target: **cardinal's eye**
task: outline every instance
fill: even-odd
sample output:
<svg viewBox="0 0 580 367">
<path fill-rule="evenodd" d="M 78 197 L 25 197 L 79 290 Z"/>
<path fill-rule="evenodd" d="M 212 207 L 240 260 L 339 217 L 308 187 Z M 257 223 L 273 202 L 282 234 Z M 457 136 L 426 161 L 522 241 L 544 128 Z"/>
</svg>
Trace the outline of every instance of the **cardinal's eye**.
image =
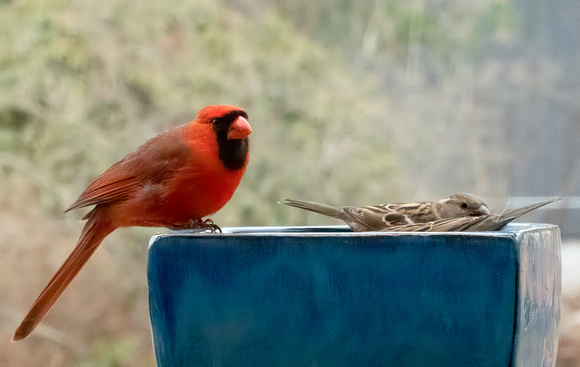
<svg viewBox="0 0 580 367">
<path fill-rule="evenodd" d="M 466 209 L 468 205 L 467 204 L 466 202 L 462 202 L 461 201 L 460 206 L 462 209 Z"/>
<path fill-rule="evenodd" d="M 216 124 L 218 121 L 217 117 L 216 119 L 215 117 L 214 120 L 213 118 L 211 122 L 213 123 L 211 124 Z"/>
</svg>

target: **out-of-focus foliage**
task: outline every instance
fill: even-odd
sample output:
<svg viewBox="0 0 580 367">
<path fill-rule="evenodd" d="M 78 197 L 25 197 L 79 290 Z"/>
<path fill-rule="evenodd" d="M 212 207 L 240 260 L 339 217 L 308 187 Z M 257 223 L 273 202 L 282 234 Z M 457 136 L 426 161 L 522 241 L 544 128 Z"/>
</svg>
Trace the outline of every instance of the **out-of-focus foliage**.
<svg viewBox="0 0 580 367">
<path fill-rule="evenodd" d="M 360 183 L 343 179 L 345 171 L 359 177 L 378 176 L 383 184 L 388 184 L 394 168 L 392 149 L 385 145 L 376 150 L 379 138 L 372 129 L 390 112 L 388 104 L 380 102 L 377 91 L 368 77 L 350 72 L 340 54 L 327 50 L 295 32 L 289 23 L 274 12 L 266 12 L 246 17 L 211 2 L 131 5 L 112 1 L 101 3 L 62 1 L 43 6 L 19 1 L 4 7 L 4 26 L 10 42 L 4 43 L 1 76 L 2 156 L 2 168 L 8 179 L 1 200 L 11 207 L 26 201 L 57 211 L 66 207 L 90 180 L 146 139 L 158 132 L 195 118 L 196 111 L 207 104 L 230 103 L 242 106 L 249 112 L 255 133 L 252 137 L 252 161 L 231 213 L 230 224 L 270 224 L 275 221 L 274 212 L 280 212 L 275 202 L 284 191 L 296 194 L 320 193 L 321 184 L 333 183 L 328 196 L 337 200 L 342 192 L 352 192 Z"/>
<path fill-rule="evenodd" d="M 568 38 L 536 31 L 550 22 L 539 0 L 530 7 L 506 0 L 461 2 L 416 0 L 405 2 L 393 0 L 331 1 L 197 0 L 150 2 L 67 0 L 48 1 L 0 0 L 0 226 L 3 236 L 0 240 L 0 292 L 11 297 L 0 297 L 0 339 L 7 341 L 36 292 L 41 289 L 73 245 L 79 227 L 75 222 L 82 214 L 63 217 L 61 213 L 97 175 L 156 133 L 194 119 L 198 110 L 207 104 L 235 104 L 247 109 L 254 132 L 251 136 L 251 162 L 234 199 L 214 218 L 221 226 L 321 224 L 328 220 L 275 204 L 284 196 L 341 204 L 368 204 L 388 201 L 433 199 L 458 191 L 472 191 L 484 196 L 577 194 L 580 189 L 580 129 L 578 108 L 572 108 L 580 92 L 570 81 L 577 54 L 548 40 Z M 83 271 L 32 339 L 12 345 L 0 343 L 0 365 L 153 365 L 146 304 L 145 243 L 152 230 L 115 233 Z M 538 52 L 548 43 L 550 52 Z"/>
</svg>

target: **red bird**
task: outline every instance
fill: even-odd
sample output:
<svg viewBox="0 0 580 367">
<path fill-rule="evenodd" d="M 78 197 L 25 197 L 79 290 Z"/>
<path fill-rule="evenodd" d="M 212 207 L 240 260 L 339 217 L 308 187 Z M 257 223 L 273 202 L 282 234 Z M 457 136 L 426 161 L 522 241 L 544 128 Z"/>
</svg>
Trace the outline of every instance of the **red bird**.
<svg viewBox="0 0 580 367">
<path fill-rule="evenodd" d="M 206 107 L 199 111 L 197 119 L 187 124 L 169 130 L 149 140 L 135 151 L 112 166 L 88 186 L 80 196 L 66 211 L 92 205 L 96 206 L 82 218 L 87 220 L 76 247 L 62 265 L 36 300 L 15 333 L 13 341 L 25 339 L 43 319 L 63 292 L 89 259 L 106 236 L 118 228 L 134 226 L 153 227 L 165 227 L 173 229 L 202 227 L 219 228 L 210 221 L 203 222 L 202 218 L 213 215 L 230 200 L 244 173 L 249 159 L 249 147 L 248 136 L 252 131 L 245 111 L 235 106 L 218 105 Z"/>
</svg>

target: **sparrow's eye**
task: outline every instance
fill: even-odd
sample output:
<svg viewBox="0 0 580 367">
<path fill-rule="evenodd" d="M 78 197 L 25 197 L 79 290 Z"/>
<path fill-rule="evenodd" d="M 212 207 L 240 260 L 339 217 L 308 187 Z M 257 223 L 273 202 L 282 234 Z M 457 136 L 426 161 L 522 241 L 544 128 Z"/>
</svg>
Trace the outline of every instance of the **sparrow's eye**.
<svg viewBox="0 0 580 367">
<path fill-rule="evenodd" d="M 466 202 L 461 202 L 460 204 L 460 208 L 464 209 L 468 208 L 466 207 L 468 206 Z"/>
</svg>

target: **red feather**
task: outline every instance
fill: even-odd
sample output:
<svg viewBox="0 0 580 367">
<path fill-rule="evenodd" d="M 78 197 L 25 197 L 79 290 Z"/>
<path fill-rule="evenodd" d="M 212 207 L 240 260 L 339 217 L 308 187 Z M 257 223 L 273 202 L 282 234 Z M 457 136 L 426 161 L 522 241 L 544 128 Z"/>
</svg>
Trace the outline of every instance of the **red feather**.
<svg viewBox="0 0 580 367">
<path fill-rule="evenodd" d="M 80 196 L 66 211 L 87 206 L 96 205 L 84 218 L 87 222 L 75 248 L 36 300 L 15 333 L 13 340 L 19 340 L 27 337 L 43 319 L 68 285 L 82 268 L 106 236 L 119 227 L 137 226 L 181 228 L 216 212 L 228 202 L 234 193 L 245 171 L 248 160 L 248 146 L 247 137 L 251 132 L 246 113 L 239 107 L 220 105 L 206 107 L 200 111 L 196 120 L 163 133 L 149 140 L 135 151 L 112 166 L 88 186 Z"/>
</svg>

